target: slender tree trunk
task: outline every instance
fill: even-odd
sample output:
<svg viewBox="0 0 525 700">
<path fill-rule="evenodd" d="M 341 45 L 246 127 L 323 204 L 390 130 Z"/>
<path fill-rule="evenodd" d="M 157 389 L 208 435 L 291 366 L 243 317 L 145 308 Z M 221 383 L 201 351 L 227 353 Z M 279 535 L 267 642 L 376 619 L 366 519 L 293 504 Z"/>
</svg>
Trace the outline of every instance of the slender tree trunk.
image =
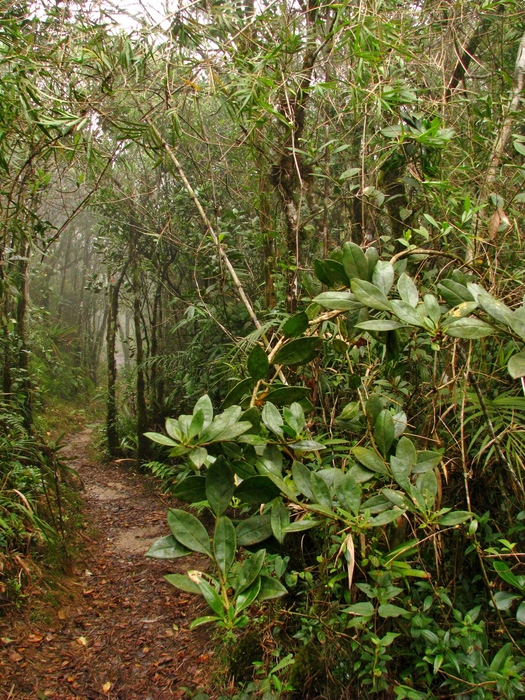
<svg viewBox="0 0 525 700">
<path fill-rule="evenodd" d="M 141 313 L 140 274 L 136 258 L 133 272 L 134 314 L 135 339 L 136 347 L 136 377 L 137 413 L 137 460 L 139 463 L 146 459 L 149 451 L 149 446 L 148 441 L 144 434 L 148 426 L 146 395 L 146 385 L 143 366 L 144 356 Z"/>
<path fill-rule="evenodd" d="M 106 341 L 107 345 L 107 367 L 108 379 L 106 413 L 106 428 L 107 446 L 110 456 L 115 456 L 118 451 L 119 443 L 117 427 L 117 403 L 116 396 L 117 374 L 117 366 L 115 354 L 119 304 L 119 294 L 121 285 L 124 278 L 126 267 L 115 282 L 110 279 L 108 291 L 108 305 Z"/>
</svg>

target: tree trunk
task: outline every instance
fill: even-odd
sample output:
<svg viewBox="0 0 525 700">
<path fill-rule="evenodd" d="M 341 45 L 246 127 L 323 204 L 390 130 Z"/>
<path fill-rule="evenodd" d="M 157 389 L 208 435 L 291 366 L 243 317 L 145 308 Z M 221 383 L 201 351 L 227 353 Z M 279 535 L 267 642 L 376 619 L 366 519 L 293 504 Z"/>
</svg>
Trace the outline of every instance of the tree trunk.
<svg viewBox="0 0 525 700">
<path fill-rule="evenodd" d="M 106 430 L 107 446 L 110 456 L 114 456 L 118 453 L 119 443 L 117 425 L 117 406 L 116 395 L 117 373 L 117 366 L 115 354 L 117 331 L 119 303 L 119 294 L 121 285 L 124 278 L 126 267 L 115 282 L 110 278 L 108 294 L 107 335 L 106 334 L 107 350 L 107 367 L 108 379 L 106 413 Z"/>
</svg>

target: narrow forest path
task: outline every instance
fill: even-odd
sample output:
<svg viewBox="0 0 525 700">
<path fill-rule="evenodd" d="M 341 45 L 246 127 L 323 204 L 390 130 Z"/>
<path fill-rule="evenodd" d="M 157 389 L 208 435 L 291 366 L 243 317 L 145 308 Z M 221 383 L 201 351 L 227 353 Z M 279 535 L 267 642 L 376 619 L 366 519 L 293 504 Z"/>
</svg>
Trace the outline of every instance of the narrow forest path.
<svg viewBox="0 0 525 700">
<path fill-rule="evenodd" d="M 205 687 L 209 676 L 212 645 L 207 629 L 201 627 L 190 633 L 188 624 L 198 613 L 194 597 L 176 590 L 163 579 L 163 574 L 206 566 L 198 557 L 167 562 L 145 558 L 144 553 L 153 541 L 168 533 L 166 521 L 167 500 L 156 492 L 144 478 L 117 464 L 101 464 L 87 457 L 92 431 L 87 429 L 70 437 L 63 454 L 84 482 L 83 500 L 85 521 L 83 536 L 87 546 L 72 578 L 65 582 L 70 595 L 38 595 L 19 613 L 0 620 L 0 697 L 21 700 L 49 698 L 60 700 L 161 700 L 186 697 L 185 688 Z"/>
</svg>

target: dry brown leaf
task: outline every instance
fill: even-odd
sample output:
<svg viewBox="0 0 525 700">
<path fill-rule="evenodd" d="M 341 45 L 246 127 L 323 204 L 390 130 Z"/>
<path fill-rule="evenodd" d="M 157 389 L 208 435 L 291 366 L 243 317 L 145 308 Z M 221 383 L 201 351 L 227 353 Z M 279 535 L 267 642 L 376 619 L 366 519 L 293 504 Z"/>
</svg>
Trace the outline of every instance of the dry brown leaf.
<svg viewBox="0 0 525 700">
<path fill-rule="evenodd" d="M 67 615 L 65 611 L 61 609 L 59 609 L 57 615 L 60 620 L 65 620 L 67 619 Z"/>
<path fill-rule="evenodd" d="M 112 686 L 112 683 L 108 681 L 109 682 L 104 683 L 102 687 L 104 693 L 108 693 Z"/>
<path fill-rule="evenodd" d="M 39 643 L 43 640 L 43 635 L 41 634 L 30 634 L 27 641 L 34 644 Z"/>
<path fill-rule="evenodd" d="M 19 662 L 23 659 L 22 655 L 15 651 L 11 651 L 9 654 L 9 660 L 15 663 Z"/>
<path fill-rule="evenodd" d="M 82 636 L 78 638 L 76 640 L 79 645 L 87 646 L 88 644 L 88 640 L 84 637 Z"/>
</svg>

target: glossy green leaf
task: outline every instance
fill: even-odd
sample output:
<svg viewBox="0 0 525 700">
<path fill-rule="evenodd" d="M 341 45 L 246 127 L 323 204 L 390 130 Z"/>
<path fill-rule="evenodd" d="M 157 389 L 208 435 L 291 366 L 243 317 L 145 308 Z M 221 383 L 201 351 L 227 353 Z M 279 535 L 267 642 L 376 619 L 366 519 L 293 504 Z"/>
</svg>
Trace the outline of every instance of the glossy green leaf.
<svg viewBox="0 0 525 700">
<path fill-rule="evenodd" d="M 402 301 L 415 309 L 417 307 L 419 300 L 419 295 L 417 287 L 411 278 L 406 273 L 402 273 L 398 279 L 397 288 Z"/>
<path fill-rule="evenodd" d="M 253 380 L 257 381 L 263 379 L 266 375 L 269 369 L 269 362 L 265 351 L 259 345 L 255 345 L 248 357 L 247 364 L 248 373 L 249 373 Z"/>
<path fill-rule="evenodd" d="M 378 395 L 374 393 L 372 393 L 367 400 L 365 408 L 366 414 L 370 420 L 371 423 L 374 424 L 379 414 L 383 409 L 383 403 Z"/>
<path fill-rule="evenodd" d="M 313 502 L 315 499 L 311 488 L 310 479 L 311 472 L 305 465 L 298 461 L 294 461 L 292 465 L 292 476 L 295 484 L 300 493 Z"/>
<path fill-rule="evenodd" d="M 165 580 L 175 587 L 186 592 L 194 594 L 201 595 L 201 591 L 195 582 L 191 580 L 188 576 L 179 574 L 170 574 L 163 576 Z"/>
<path fill-rule="evenodd" d="M 404 435 L 399 441 L 396 448 L 396 457 L 407 466 L 409 475 L 417 460 L 417 452 L 415 447 L 411 440 Z"/>
<path fill-rule="evenodd" d="M 517 611 L 516 614 L 516 618 L 519 624 L 525 626 L 525 601 L 523 601 L 519 606 Z"/>
<path fill-rule="evenodd" d="M 329 259 L 324 259 L 322 263 L 324 274 L 329 281 L 329 286 L 336 288 L 339 287 L 348 287 L 350 281 L 345 272 L 343 264 L 335 260 Z"/>
<path fill-rule="evenodd" d="M 266 514 L 264 515 L 255 515 L 248 519 L 240 522 L 236 527 L 237 539 L 237 544 L 241 546 L 249 546 L 263 541 L 272 535 L 270 516 Z"/>
<path fill-rule="evenodd" d="M 301 335 L 309 328 L 309 320 L 307 315 L 303 310 L 288 319 L 283 326 L 282 331 L 284 336 L 288 338 L 293 338 Z"/>
<path fill-rule="evenodd" d="M 403 515 L 405 511 L 395 506 L 390 510 L 384 511 L 370 520 L 370 524 L 374 527 L 383 526 L 392 522 L 396 520 Z"/>
<path fill-rule="evenodd" d="M 371 449 L 358 446 L 352 448 L 352 452 L 361 464 L 366 467 L 370 471 L 385 475 L 388 475 L 388 469 L 384 461 Z"/>
<path fill-rule="evenodd" d="M 243 399 L 250 396 L 253 390 L 255 383 L 253 378 L 250 377 L 243 380 L 234 386 L 227 395 L 221 406 L 223 410 L 237 404 L 241 403 Z"/>
<path fill-rule="evenodd" d="M 319 259 L 314 259 L 314 272 L 317 278 L 326 286 L 330 286 L 330 280 L 328 276 L 325 271 L 323 261 Z"/>
<path fill-rule="evenodd" d="M 367 307 L 379 310 L 390 310 L 390 302 L 383 292 L 371 283 L 367 281 L 359 279 L 353 279 L 351 283 L 351 288 L 353 293 L 357 299 L 359 301 Z"/>
<path fill-rule="evenodd" d="M 269 392 L 265 400 L 279 406 L 288 405 L 295 401 L 301 401 L 307 398 L 310 394 L 310 390 L 308 387 L 288 386 L 282 386 L 284 387 L 279 387 Z"/>
<path fill-rule="evenodd" d="M 357 482 L 349 472 L 335 482 L 335 492 L 341 506 L 343 508 L 350 512 L 357 514 L 359 511 L 361 499 L 361 488 Z"/>
<path fill-rule="evenodd" d="M 288 444 L 288 448 L 300 452 L 307 453 L 326 449 L 326 446 L 322 444 L 312 440 L 302 440 L 297 442 Z"/>
<path fill-rule="evenodd" d="M 191 550 L 185 547 L 176 540 L 172 534 L 161 538 L 152 544 L 145 554 L 147 557 L 159 559 L 175 559 L 189 554 Z"/>
<path fill-rule="evenodd" d="M 308 518 L 302 518 L 304 519 L 293 521 L 283 529 L 286 533 L 299 532 L 307 530 L 317 526 L 321 524 L 321 521 Z"/>
<path fill-rule="evenodd" d="M 368 261 L 363 251 L 359 246 L 352 242 L 346 242 L 343 247 L 343 266 L 348 279 L 357 278 L 363 280 L 368 280 L 369 276 L 368 274 L 369 270 Z"/>
<path fill-rule="evenodd" d="M 519 600 L 521 597 L 520 595 L 514 594 L 507 591 L 498 591 L 494 594 L 494 598 L 496 605 L 497 609 L 506 611 L 510 609 L 512 605 L 515 600 Z"/>
<path fill-rule="evenodd" d="M 283 346 L 276 354 L 274 360 L 274 364 L 281 365 L 292 366 L 306 364 L 318 356 L 319 352 L 320 340 L 316 337 L 302 337 L 290 341 Z"/>
<path fill-rule="evenodd" d="M 483 338 L 493 333 L 495 329 L 489 324 L 476 318 L 472 318 L 461 318 L 444 328 L 444 332 L 448 335 L 452 337 L 471 340 Z"/>
<path fill-rule="evenodd" d="M 188 503 L 194 503 L 206 500 L 206 481 L 205 477 L 197 476 L 190 476 L 178 483 L 173 490 L 173 494 L 179 499 Z"/>
<path fill-rule="evenodd" d="M 404 322 L 417 327 L 424 327 L 423 319 L 418 311 L 408 303 L 404 301 L 392 300 L 391 305 L 393 313 Z"/>
<path fill-rule="evenodd" d="M 390 458 L 390 463 L 393 476 L 396 482 L 405 492 L 410 492 L 411 487 L 409 477 L 411 470 L 411 465 L 407 461 L 392 455 Z"/>
<path fill-rule="evenodd" d="M 282 426 L 284 425 L 284 420 L 280 412 L 277 408 L 271 401 L 267 401 L 262 411 L 262 419 L 264 424 L 268 429 L 279 437 L 283 436 Z"/>
<path fill-rule="evenodd" d="M 153 432 L 147 432 L 143 434 L 151 440 L 155 442 L 164 446 L 176 447 L 179 444 L 172 439 L 162 434 Z"/>
<path fill-rule="evenodd" d="M 168 524 L 172 533 L 176 540 L 189 549 L 207 555 L 211 555 L 211 546 L 209 536 L 201 522 L 192 514 L 182 510 L 176 509 L 169 509 L 167 515 Z"/>
<path fill-rule="evenodd" d="M 343 609 L 342 612 L 349 614 L 369 617 L 373 615 L 375 611 L 374 606 L 369 602 L 360 602 L 349 606 Z"/>
<path fill-rule="evenodd" d="M 389 410 L 383 409 L 379 414 L 374 424 L 374 439 L 383 456 L 386 457 L 395 439 L 395 429 L 393 417 Z"/>
<path fill-rule="evenodd" d="M 373 331 L 382 332 L 394 330 L 404 327 L 404 324 L 394 321 L 390 320 L 378 319 L 367 321 L 360 323 L 356 324 L 355 328 L 363 330 L 369 330 Z"/>
<path fill-rule="evenodd" d="M 212 510 L 216 516 L 221 516 L 229 506 L 235 489 L 234 478 L 234 473 L 231 467 L 221 454 L 209 468 L 206 477 L 206 482 L 205 487 L 207 500 Z"/>
<path fill-rule="evenodd" d="M 263 474 L 274 474 L 278 476 L 282 476 L 283 456 L 281 451 L 277 445 L 267 444 L 262 453 L 259 457 L 256 464 L 259 473 Z"/>
<path fill-rule="evenodd" d="M 379 606 L 378 611 L 379 616 L 383 618 L 400 617 L 398 616 L 410 615 L 409 611 L 408 611 L 401 607 L 393 604 L 384 604 Z"/>
<path fill-rule="evenodd" d="M 285 528 L 290 524 L 290 513 L 287 507 L 279 500 L 272 504 L 271 515 L 271 525 L 273 534 L 277 541 L 281 543 L 283 542 L 286 532 Z"/>
<path fill-rule="evenodd" d="M 203 428 L 204 422 L 204 415 L 203 411 L 199 409 L 193 416 L 188 430 L 188 438 L 192 439 L 200 433 Z"/>
<path fill-rule="evenodd" d="M 436 499 L 438 490 L 438 485 L 435 471 L 431 470 L 420 475 L 417 480 L 416 485 L 425 500 L 428 509 L 431 509 Z"/>
<path fill-rule="evenodd" d="M 438 301 L 434 295 L 430 294 L 426 294 L 424 297 L 424 307 L 427 315 L 436 325 L 441 317 L 441 310 Z"/>
<path fill-rule="evenodd" d="M 178 421 L 175 419 L 170 418 L 166 418 L 165 424 L 166 428 L 166 432 L 167 432 L 169 436 L 178 442 L 180 442 L 182 438 L 182 433 L 179 426 Z"/>
<path fill-rule="evenodd" d="M 276 579 L 272 577 L 261 575 L 260 578 L 260 583 L 261 583 L 259 592 L 256 600 L 261 601 L 279 598 L 287 594 L 287 589 Z"/>
<path fill-rule="evenodd" d="M 390 292 L 394 282 L 394 269 L 390 262 L 378 260 L 375 266 L 372 277 L 372 283 L 386 295 Z"/>
<path fill-rule="evenodd" d="M 517 379 L 521 377 L 525 376 L 525 352 L 521 352 L 512 356 L 508 362 L 507 368 L 509 373 L 513 379 Z"/>
<path fill-rule="evenodd" d="M 205 393 L 196 403 L 193 410 L 194 416 L 198 411 L 202 411 L 204 419 L 202 429 L 206 429 L 211 423 L 213 419 L 214 413 L 212 403 L 210 397 Z"/>
<path fill-rule="evenodd" d="M 261 580 L 259 575 L 252 584 L 241 592 L 236 596 L 235 613 L 238 614 L 251 605 L 257 598 L 260 592 L 261 584 Z"/>
<path fill-rule="evenodd" d="M 438 523 L 443 526 L 454 526 L 465 522 L 473 517 L 471 512 L 466 511 L 453 511 L 446 514 L 438 520 Z"/>
<path fill-rule="evenodd" d="M 438 289 L 441 295 L 450 307 L 454 307 L 464 302 L 471 302 L 475 301 L 474 297 L 464 285 L 451 279 L 447 279 L 438 284 Z"/>
<path fill-rule="evenodd" d="M 210 607 L 218 616 L 222 616 L 224 613 L 224 608 L 222 600 L 215 588 L 202 577 L 197 584 L 203 596 Z"/>
<path fill-rule="evenodd" d="M 213 542 L 213 549 L 216 562 L 225 579 L 235 559 L 236 547 L 236 533 L 234 525 L 228 517 L 223 515 L 217 519 L 215 527 Z"/>
<path fill-rule="evenodd" d="M 253 582 L 257 579 L 262 569 L 266 556 L 266 549 L 262 549 L 248 557 L 242 562 L 242 567 L 235 583 L 235 588 L 237 594 L 250 587 Z"/>
<path fill-rule="evenodd" d="M 523 577 L 518 578 L 511 570 L 509 566 L 505 562 L 499 561 L 494 561 L 494 568 L 502 580 L 519 590 L 525 592 L 525 583 L 522 583 Z"/>
<path fill-rule="evenodd" d="M 361 305 L 357 302 L 355 297 L 352 293 L 339 291 L 341 292 L 325 292 L 318 295 L 312 300 L 326 309 L 331 310 L 349 311 L 355 309 Z"/>
<path fill-rule="evenodd" d="M 247 477 L 235 490 L 234 496 L 244 503 L 258 504 L 268 503 L 278 496 L 281 492 L 278 488 L 267 476 L 261 475 Z"/>
<path fill-rule="evenodd" d="M 512 642 L 508 642 L 502 646 L 495 655 L 490 665 L 490 670 L 496 673 L 500 673 L 513 650 L 514 646 Z"/>
<path fill-rule="evenodd" d="M 314 502 L 319 504 L 326 508 L 331 509 L 332 507 L 332 500 L 329 489 L 324 480 L 316 473 L 313 471 L 310 475 L 310 486 L 314 498 Z"/>
</svg>

